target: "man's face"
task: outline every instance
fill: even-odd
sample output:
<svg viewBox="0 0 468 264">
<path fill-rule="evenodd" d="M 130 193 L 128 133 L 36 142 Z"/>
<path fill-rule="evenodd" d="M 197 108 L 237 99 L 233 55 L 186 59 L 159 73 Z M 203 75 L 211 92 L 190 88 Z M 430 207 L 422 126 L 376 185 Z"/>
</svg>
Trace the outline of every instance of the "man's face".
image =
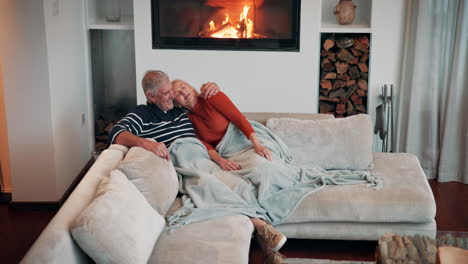
<svg viewBox="0 0 468 264">
<path fill-rule="evenodd" d="M 168 79 L 158 90 L 156 96 L 150 96 L 150 98 L 148 98 L 150 102 L 156 104 L 161 110 L 166 111 L 170 110 L 174 107 L 173 100 L 173 96 L 172 89 L 171 91 L 172 85 L 171 83 Z"/>
</svg>

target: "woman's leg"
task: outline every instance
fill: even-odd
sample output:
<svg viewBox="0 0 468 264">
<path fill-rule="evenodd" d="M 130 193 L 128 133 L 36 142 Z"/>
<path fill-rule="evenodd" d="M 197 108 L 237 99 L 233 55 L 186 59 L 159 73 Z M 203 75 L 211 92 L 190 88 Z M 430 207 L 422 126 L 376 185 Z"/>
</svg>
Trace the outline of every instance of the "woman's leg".
<svg viewBox="0 0 468 264">
<path fill-rule="evenodd" d="M 273 228 L 274 227 L 262 219 L 258 218 L 250 218 L 253 224 L 256 231 L 255 236 L 263 250 L 267 252 L 272 250 L 273 251 L 277 251 L 283 246 L 287 239 L 285 235 Z"/>
<path fill-rule="evenodd" d="M 267 222 L 260 218 L 250 218 L 252 223 L 253 224 L 255 229 L 257 230 L 264 226 L 265 225 L 267 225 Z"/>
</svg>

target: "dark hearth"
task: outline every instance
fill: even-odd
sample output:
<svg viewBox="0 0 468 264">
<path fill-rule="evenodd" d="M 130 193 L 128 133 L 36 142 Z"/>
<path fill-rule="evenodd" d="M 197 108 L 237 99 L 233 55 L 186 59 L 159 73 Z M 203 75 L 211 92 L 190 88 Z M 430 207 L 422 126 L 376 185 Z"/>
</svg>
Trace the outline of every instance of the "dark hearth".
<svg viewBox="0 0 468 264">
<path fill-rule="evenodd" d="M 370 34 L 352 34 L 330 33 L 324 33 L 321 38 L 320 69 L 320 79 L 319 112 L 332 114 L 336 117 L 344 117 L 361 113 L 367 113 L 368 78 L 369 58 L 369 46 Z"/>
</svg>

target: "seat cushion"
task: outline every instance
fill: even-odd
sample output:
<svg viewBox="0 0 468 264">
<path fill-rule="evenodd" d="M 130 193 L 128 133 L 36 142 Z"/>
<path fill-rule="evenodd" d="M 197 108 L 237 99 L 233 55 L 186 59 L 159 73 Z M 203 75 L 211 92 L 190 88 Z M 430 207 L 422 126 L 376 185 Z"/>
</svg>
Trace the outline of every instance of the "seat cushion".
<svg viewBox="0 0 468 264">
<path fill-rule="evenodd" d="M 341 221 L 364 222 L 427 222 L 434 219 L 436 211 L 435 201 L 428 182 L 416 156 L 412 154 L 400 153 L 374 153 L 373 162 L 376 168 L 370 172 L 382 178 L 384 182 L 382 190 L 375 190 L 363 184 L 343 186 L 328 186 L 324 189 L 311 194 L 304 199 L 285 223 L 292 223 L 316 221 Z"/>
<path fill-rule="evenodd" d="M 396 223 L 378 222 L 333 222 L 329 221 L 300 223 L 282 224 L 275 227 L 289 238 L 304 239 L 322 239 L 345 240 L 372 240 L 377 241 L 383 234 L 391 232 L 398 233 L 402 235 L 413 235 L 417 234 L 435 237 L 436 233 L 436 224 L 435 220 L 427 222 L 415 223 L 408 223 L 400 222 Z"/>
<path fill-rule="evenodd" d="M 174 230 L 162 232 L 156 244 L 148 263 L 169 264 L 177 264 L 181 263 L 188 264 L 204 264 L 208 263 L 213 264 L 235 264 L 248 263 L 248 257 L 250 245 L 251 235 L 253 231 L 253 225 L 248 217 L 240 215 L 234 215 L 195 223 L 183 226 Z"/>
</svg>

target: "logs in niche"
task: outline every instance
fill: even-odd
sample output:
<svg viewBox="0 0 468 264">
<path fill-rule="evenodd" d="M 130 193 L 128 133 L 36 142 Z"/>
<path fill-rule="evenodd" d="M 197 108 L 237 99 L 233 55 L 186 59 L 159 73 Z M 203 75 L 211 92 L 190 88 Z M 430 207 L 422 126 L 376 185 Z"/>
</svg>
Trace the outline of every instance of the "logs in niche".
<svg viewBox="0 0 468 264">
<path fill-rule="evenodd" d="M 319 112 L 324 113 L 332 114 L 336 117 L 344 117 L 361 113 L 367 113 L 368 80 L 369 78 L 370 34 L 352 33 L 323 33 L 321 39 L 320 67 Z"/>
</svg>

